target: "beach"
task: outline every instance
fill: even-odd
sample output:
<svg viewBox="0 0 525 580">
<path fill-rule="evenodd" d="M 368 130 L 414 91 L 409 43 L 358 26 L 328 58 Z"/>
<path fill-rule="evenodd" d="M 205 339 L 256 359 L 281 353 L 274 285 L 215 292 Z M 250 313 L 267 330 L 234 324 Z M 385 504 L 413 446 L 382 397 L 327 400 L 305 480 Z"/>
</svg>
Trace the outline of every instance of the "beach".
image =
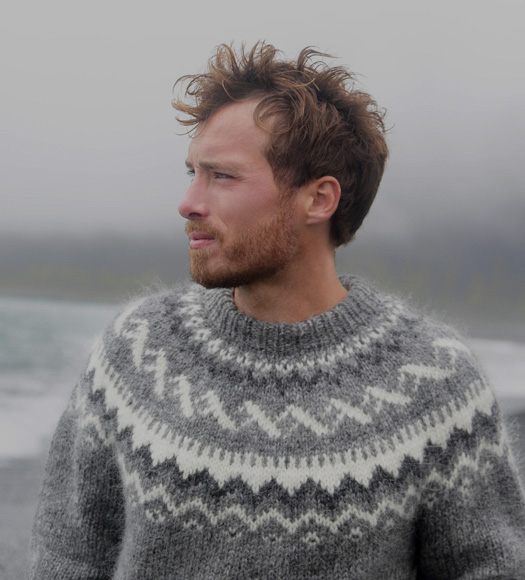
<svg viewBox="0 0 525 580">
<path fill-rule="evenodd" d="M 1 515 L 0 534 L 0 580 L 19 580 L 25 577 L 27 569 L 27 560 L 32 524 L 38 500 L 38 496 L 46 457 L 41 456 L 36 458 L 12 459 L 0 463 L 0 511 Z M 507 419 L 508 429 L 510 433 L 515 454 L 521 471 L 522 481 L 525 481 L 525 412 Z"/>
</svg>

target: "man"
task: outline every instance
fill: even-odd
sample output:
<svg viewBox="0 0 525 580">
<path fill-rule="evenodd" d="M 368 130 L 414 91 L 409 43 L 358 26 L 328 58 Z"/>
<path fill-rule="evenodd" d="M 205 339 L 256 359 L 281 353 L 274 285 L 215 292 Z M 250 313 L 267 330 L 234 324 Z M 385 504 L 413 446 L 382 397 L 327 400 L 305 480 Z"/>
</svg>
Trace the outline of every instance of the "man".
<svg viewBox="0 0 525 580">
<path fill-rule="evenodd" d="M 186 165 L 193 180 L 178 209 L 187 220 L 192 276 L 199 285 L 142 298 L 121 312 L 95 349 L 54 436 L 33 542 L 32 578 L 105 579 L 391 579 L 524 578 L 525 565 L 525 503 L 497 406 L 473 357 L 453 331 L 418 314 L 400 300 L 384 296 L 356 277 L 336 277 L 334 248 L 351 240 L 369 209 L 379 185 L 387 155 L 382 117 L 371 98 L 353 87 L 348 71 L 313 62 L 318 53 L 305 49 L 296 62 L 282 61 L 274 47 L 261 43 L 248 52 L 220 46 L 204 74 L 190 77 L 186 92 L 192 102 L 174 101 L 186 125 L 194 127 Z"/>
</svg>

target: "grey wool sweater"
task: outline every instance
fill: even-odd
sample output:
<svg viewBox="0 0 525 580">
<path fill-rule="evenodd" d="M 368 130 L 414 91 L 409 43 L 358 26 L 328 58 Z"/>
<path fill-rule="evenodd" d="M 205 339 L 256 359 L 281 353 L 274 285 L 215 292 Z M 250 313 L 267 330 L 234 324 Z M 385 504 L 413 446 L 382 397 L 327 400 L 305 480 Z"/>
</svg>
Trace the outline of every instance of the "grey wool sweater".
<svg viewBox="0 0 525 580">
<path fill-rule="evenodd" d="M 97 344 L 59 424 L 51 448 L 32 542 L 31 579 L 75 580 L 352 579 L 366 580 L 525 579 L 525 501 L 494 397 L 470 352 L 451 330 L 416 313 L 398 299 L 382 295 L 358 278 L 343 278 L 349 295 L 332 310 L 298 324 L 263 323 L 237 311 L 229 289 L 207 290 L 195 285 L 138 300 L 120 313 Z"/>
</svg>

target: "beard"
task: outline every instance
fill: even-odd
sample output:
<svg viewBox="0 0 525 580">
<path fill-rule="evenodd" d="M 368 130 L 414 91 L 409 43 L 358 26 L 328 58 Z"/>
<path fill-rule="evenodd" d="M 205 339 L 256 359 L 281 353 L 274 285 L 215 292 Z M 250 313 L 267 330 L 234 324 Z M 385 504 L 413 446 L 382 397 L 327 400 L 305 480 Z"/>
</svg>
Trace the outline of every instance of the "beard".
<svg viewBox="0 0 525 580">
<path fill-rule="evenodd" d="M 187 222 L 185 231 L 189 234 L 193 231 L 201 231 L 214 236 L 219 247 L 221 260 L 211 254 L 217 252 L 217 248 L 205 248 L 197 250 L 190 250 L 190 274 L 194 281 L 207 288 L 234 288 L 270 278 L 283 270 L 290 262 L 296 252 L 298 236 L 293 224 L 291 205 L 283 195 L 276 214 L 263 222 L 256 223 L 253 227 L 239 231 L 231 230 L 226 235 L 204 222 Z"/>
</svg>

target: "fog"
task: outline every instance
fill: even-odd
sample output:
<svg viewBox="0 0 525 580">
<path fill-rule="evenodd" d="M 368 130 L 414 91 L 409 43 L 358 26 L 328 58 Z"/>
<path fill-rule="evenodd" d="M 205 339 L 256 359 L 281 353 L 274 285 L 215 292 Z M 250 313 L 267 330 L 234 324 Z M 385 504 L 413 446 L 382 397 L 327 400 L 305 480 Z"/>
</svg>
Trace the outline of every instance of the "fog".
<svg viewBox="0 0 525 580">
<path fill-rule="evenodd" d="M 332 62 L 355 71 L 360 88 L 370 92 L 387 113 L 388 141 L 391 153 L 378 197 L 355 241 L 337 254 L 340 270 L 362 272 L 388 288 L 410 292 L 416 299 L 474 324 L 481 320 L 483 334 L 494 334 L 498 322 L 505 326 L 499 335 L 524 341 L 525 299 L 524 182 L 521 157 L 525 147 L 524 1 L 520 0 L 447 0 L 437 3 L 410 0 L 307 3 L 268 1 L 256 8 L 244 2 L 200 3 L 114 1 L 82 3 L 59 0 L 19 3 L 8 0 L 0 26 L 0 72 L 2 76 L 0 148 L 2 167 L 0 178 L 0 293 L 8 294 L 119 301 L 157 277 L 169 283 L 188 277 L 186 240 L 177 206 L 189 183 L 184 166 L 189 140 L 177 123 L 171 103 L 176 78 L 202 70 L 215 46 L 226 41 L 251 44 L 263 38 L 292 58 L 307 45 L 337 56 Z"/>
</svg>

